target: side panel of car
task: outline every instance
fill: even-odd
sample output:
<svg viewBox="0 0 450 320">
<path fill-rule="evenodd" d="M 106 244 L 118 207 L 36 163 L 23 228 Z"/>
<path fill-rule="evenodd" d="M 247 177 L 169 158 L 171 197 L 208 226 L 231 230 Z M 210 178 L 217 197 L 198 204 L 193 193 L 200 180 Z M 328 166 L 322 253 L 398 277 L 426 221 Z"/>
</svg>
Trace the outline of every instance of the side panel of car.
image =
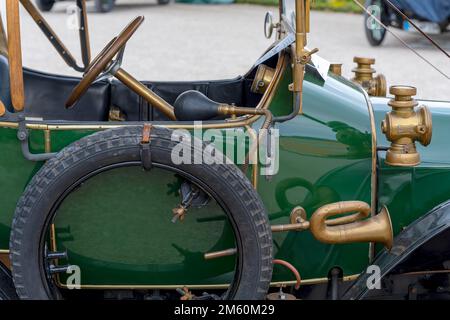
<svg viewBox="0 0 450 320">
<path fill-rule="evenodd" d="M 56 245 L 60 248 L 66 248 L 83 270 L 89 270 L 81 276 L 84 284 L 109 286 L 113 285 L 210 284 L 221 284 L 227 281 L 228 266 L 232 265 L 233 259 L 218 260 L 206 263 L 202 257 L 204 252 L 226 249 L 230 246 L 226 224 L 212 212 L 207 218 L 188 214 L 184 223 L 171 224 L 171 208 L 178 200 L 176 193 L 176 177 L 161 173 L 157 186 L 147 185 L 154 191 L 142 194 L 147 200 L 148 207 L 144 209 L 134 204 L 142 202 L 143 198 L 131 198 L 131 194 L 123 193 L 123 198 L 116 199 L 117 193 L 108 194 L 107 189 L 115 192 L 123 188 L 124 193 L 128 182 L 139 178 L 139 173 L 118 173 L 112 177 L 101 177 L 84 193 L 74 194 L 65 207 L 60 221 L 55 223 Z M 288 223 L 290 211 L 297 205 L 304 206 L 309 217 L 318 207 L 331 202 L 346 200 L 362 200 L 370 203 L 371 185 L 371 131 L 367 107 L 362 95 L 342 79 L 332 76 L 325 82 L 310 70 L 307 75 L 305 85 L 304 115 L 276 126 L 280 133 L 279 146 L 279 172 L 272 176 L 259 175 L 257 188 L 263 199 L 273 224 Z M 274 234 L 276 257 L 293 263 L 299 270 L 305 280 L 326 280 L 328 272 L 333 266 L 340 266 L 346 275 L 359 274 L 368 263 L 368 244 L 330 245 L 318 243 L 308 231 Z M 1 129 L 2 152 L 0 167 L 7 178 L 1 187 L 3 213 L 0 218 L 1 223 L 0 248 L 7 249 L 10 223 L 16 203 L 31 176 L 39 169 L 40 164 L 29 162 L 23 159 L 16 136 L 17 129 Z M 276 115 L 289 112 L 293 100 L 287 85 L 291 82 L 289 68 L 270 106 Z M 65 131 L 57 130 L 50 132 L 51 151 L 57 151 L 93 131 L 73 129 Z M 45 152 L 45 131 L 32 129 L 30 147 L 33 152 Z M 143 229 L 143 215 L 154 215 L 162 224 L 151 229 Z M 289 272 L 276 268 L 274 281 L 284 281 L 291 278 Z M 102 203 L 101 212 L 88 212 L 96 200 Z M 152 239 L 167 239 L 168 246 L 157 245 Z M 127 211 L 120 214 L 117 205 L 125 202 Z M 114 243 L 103 243 L 106 233 Z M 163 277 L 148 277 L 148 272 L 163 275 Z M 178 233 L 183 241 L 170 241 Z M 262 123 L 256 122 L 253 127 L 256 131 Z M 181 270 L 196 270 L 192 275 Z M 197 270 L 204 270 L 199 279 Z M 123 257 L 132 257 L 126 262 Z"/>
</svg>

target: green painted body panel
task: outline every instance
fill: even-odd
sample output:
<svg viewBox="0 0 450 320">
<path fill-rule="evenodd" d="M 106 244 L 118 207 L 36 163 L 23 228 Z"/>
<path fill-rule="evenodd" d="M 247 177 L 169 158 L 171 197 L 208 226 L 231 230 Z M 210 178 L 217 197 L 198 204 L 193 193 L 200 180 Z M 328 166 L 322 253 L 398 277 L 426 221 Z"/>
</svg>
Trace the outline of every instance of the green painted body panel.
<svg viewBox="0 0 450 320">
<path fill-rule="evenodd" d="M 103 173 L 91 179 L 70 195 L 59 209 L 56 227 L 58 249 L 68 249 L 71 264 L 78 264 L 82 270 L 82 285 L 124 285 L 221 284 L 230 281 L 234 265 L 234 257 L 205 262 L 203 253 L 233 247 L 232 232 L 221 209 L 213 203 L 202 209 L 192 209 L 183 223 L 171 223 L 171 209 L 179 203 L 176 187 L 180 180 L 173 173 L 159 169 L 152 170 L 147 180 L 138 168 L 122 168 Z M 330 76 L 325 83 L 310 71 L 306 76 L 304 87 L 304 114 L 284 123 L 275 125 L 280 130 L 279 151 L 279 173 L 270 177 L 260 176 L 257 188 L 267 209 L 272 224 L 288 224 L 291 209 L 298 205 L 304 206 L 309 218 L 317 208 L 331 202 L 347 200 L 361 200 L 370 203 L 371 191 L 371 134 L 368 110 L 363 96 L 354 85 L 340 77 Z M 446 122 L 450 117 L 450 112 L 444 110 L 436 116 L 433 109 L 435 135 L 430 148 L 420 148 L 425 162 L 418 167 L 401 169 L 386 167 L 381 159 L 379 203 L 388 205 L 396 233 L 437 204 L 447 199 L 450 183 L 445 184 L 442 175 L 450 174 L 448 150 L 439 149 L 445 144 Z M 296 266 L 304 279 L 323 278 L 333 266 L 341 266 L 346 276 L 363 272 L 368 263 L 368 244 L 328 245 L 317 242 L 309 232 L 274 233 L 274 245 L 276 258 L 287 260 Z M 0 248 L 7 249 L 11 222 L 16 204 L 27 183 L 42 165 L 23 159 L 15 129 L 0 128 L 0 174 L 2 181 L 0 188 Z M 292 109 L 292 94 L 286 87 L 291 81 L 290 68 L 287 68 L 270 108 L 275 115 L 286 114 Z M 95 131 L 79 130 L 75 131 L 53 131 L 51 135 L 53 152 Z M 30 147 L 33 152 L 43 152 L 43 131 L 31 131 Z M 378 125 L 387 109 L 385 100 L 374 100 Z M 289 272 L 276 266 L 273 281 L 293 279 Z M 380 145 L 386 144 L 382 135 L 378 133 Z M 261 125 L 261 120 L 252 125 L 256 131 Z M 225 141 L 219 148 L 223 150 L 230 141 Z"/>
</svg>

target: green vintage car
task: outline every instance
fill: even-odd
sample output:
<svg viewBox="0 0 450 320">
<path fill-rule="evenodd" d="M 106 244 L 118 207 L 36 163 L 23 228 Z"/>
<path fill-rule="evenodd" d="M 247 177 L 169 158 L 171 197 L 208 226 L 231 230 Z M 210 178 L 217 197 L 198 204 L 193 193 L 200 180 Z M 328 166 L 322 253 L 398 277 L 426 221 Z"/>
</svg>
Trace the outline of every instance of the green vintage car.
<svg viewBox="0 0 450 320">
<path fill-rule="evenodd" d="M 382 298 L 416 299 L 449 298 L 450 246 L 450 182 L 450 159 L 447 136 L 450 132 L 450 102 L 414 100 L 415 87 L 393 86 L 387 99 L 385 78 L 374 74 L 372 58 L 356 58 L 355 79 L 341 77 L 339 64 L 330 65 L 306 47 L 310 15 L 310 0 L 281 0 L 279 18 L 266 15 L 265 34 L 277 38 L 246 75 L 220 81 L 166 82 L 139 81 L 120 67 L 126 44 L 145 19 L 138 16 L 92 60 L 90 56 L 84 1 L 80 1 L 82 63 L 81 67 L 29 0 L 20 1 L 71 68 L 84 72 L 82 78 L 53 75 L 21 67 L 19 0 L 7 1 L 8 35 L 2 27 L 0 38 L 0 205 L 0 299 L 68 299 L 87 298 L 114 299 L 359 299 Z"/>
</svg>

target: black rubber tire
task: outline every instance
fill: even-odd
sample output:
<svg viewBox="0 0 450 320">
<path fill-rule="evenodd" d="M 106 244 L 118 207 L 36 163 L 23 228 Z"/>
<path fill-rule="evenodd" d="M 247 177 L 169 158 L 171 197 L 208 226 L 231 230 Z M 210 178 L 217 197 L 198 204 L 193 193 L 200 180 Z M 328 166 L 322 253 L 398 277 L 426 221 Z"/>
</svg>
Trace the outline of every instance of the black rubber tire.
<svg viewBox="0 0 450 320">
<path fill-rule="evenodd" d="M 1 263 L 0 264 L 0 301 L 3 300 L 17 300 L 18 298 L 14 287 L 13 280 L 11 274 L 7 268 Z"/>
<path fill-rule="evenodd" d="M 46 163 L 32 179 L 18 203 L 13 220 L 10 244 L 13 280 L 20 299 L 52 299 L 43 266 L 41 254 L 44 240 L 45 229 L 51 219 L 50 214 L 62 194 L 82 178 L 102 168 L 120 163 L 140 162 L 140 142 L 142 138 L 142 126 L 113 129 L 96 133 L 80 140 L 67 147 Z M 264 299 L 270 284 L 272 272 L 272 235 L 267 215 L 262 201 L 248 179 L 234 164 L 194 165 L 185 164 L 174 166 L 171 159 L 171 151 L 177 142 L 171 140 L 172 130 L 154 127 L 151 136 L 151 146 L 152 162 L 156 165 L 169 166 L 189 175 L 214 192 L 216 199 L 220 198 L 225 203 L 235 229 L 235 238 L 241 239 L 237 245 L 241 254 L 238 266 L 235 273 L 239 275 L 234 292 L 230 298 L 239 300 L 246 299 Z M 192 150 L 192 155 L 202 152 L 196 145 Z"/>
<path fill-rule="evenodd" d="M 110 12 L 113 9 L 115 5 L 115 0 L 95 0 L 95 7 L 97 12 L 104 13 Z"/>
<path fill-rule="evenodd" d="M 383 28 L 380 32 L 381 32 L 381 36 L 377 37 L 375 35 L 373 31 L 374 30 L 369 29 L 367 25 L 367 20 L 371 17 L 366 13 L 364 13 L 364 28 L 366 36 L 367 39 L 371 46 L 380 46 L 383 42 L 386 36 L 387 31 Z M 381 10 L 381 15 L 380 19 L 384 24 L 386 21 L 386 9 L 383 4 Z M 375 3 L 375 1 L 373 0 L 366 0 L 365 7 L 367 8 Z"/>
<path fill-rule="evenodd" d="M 55 3 L 55 0 L 36 0 L 37 7 L 42 11 L 45 12 L 51 11 Z"/>
<path fill-rule="evenodd" d="M 166 5 L 170 3 L 170 0 L 157 0 L 158 5 Z"/>
</svg>

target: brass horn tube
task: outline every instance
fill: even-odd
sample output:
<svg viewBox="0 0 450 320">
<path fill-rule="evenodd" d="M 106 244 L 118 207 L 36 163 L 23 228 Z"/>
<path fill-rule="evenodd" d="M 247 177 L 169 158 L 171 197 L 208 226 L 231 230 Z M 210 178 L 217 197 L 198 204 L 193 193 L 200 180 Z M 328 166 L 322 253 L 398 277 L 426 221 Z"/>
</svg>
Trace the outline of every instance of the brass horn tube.
<svg viewBox="0 0 450 320">
<path fill-rule="evenodd" d="M 312 233 L 317 240 L 325 243 L 336 244 L 360 242 L 375 242 L 384 244 L 389 250 L 392 246 L 393 238 L 392 226 L 388 210 L 385 206 L 378 215 L 364 220 L 355 220 L 357 217 L 363 219 L 369 215 L 370 211 L 370 206 L 364 202 L 358 201 L 347 201 L 343 202 L 339 202 L 326 205 L 318 209 L 312 216 L 310 220 L 310 229 Z M 350 216 L 328 221 L 328 218 L 333 216 L 352 212 L 359 212 Z"/>
<path fill-rule="evenodd" d="M 305 222 L 301 222 L 293 224 L 273 225 L 271 227 L 271 231 L 275 233 L 276 232 L 298 231 L 306 230 L 309 229 L 310 225 L 311 224 L 307 221 L 303 221 Z"/>
</svg>

